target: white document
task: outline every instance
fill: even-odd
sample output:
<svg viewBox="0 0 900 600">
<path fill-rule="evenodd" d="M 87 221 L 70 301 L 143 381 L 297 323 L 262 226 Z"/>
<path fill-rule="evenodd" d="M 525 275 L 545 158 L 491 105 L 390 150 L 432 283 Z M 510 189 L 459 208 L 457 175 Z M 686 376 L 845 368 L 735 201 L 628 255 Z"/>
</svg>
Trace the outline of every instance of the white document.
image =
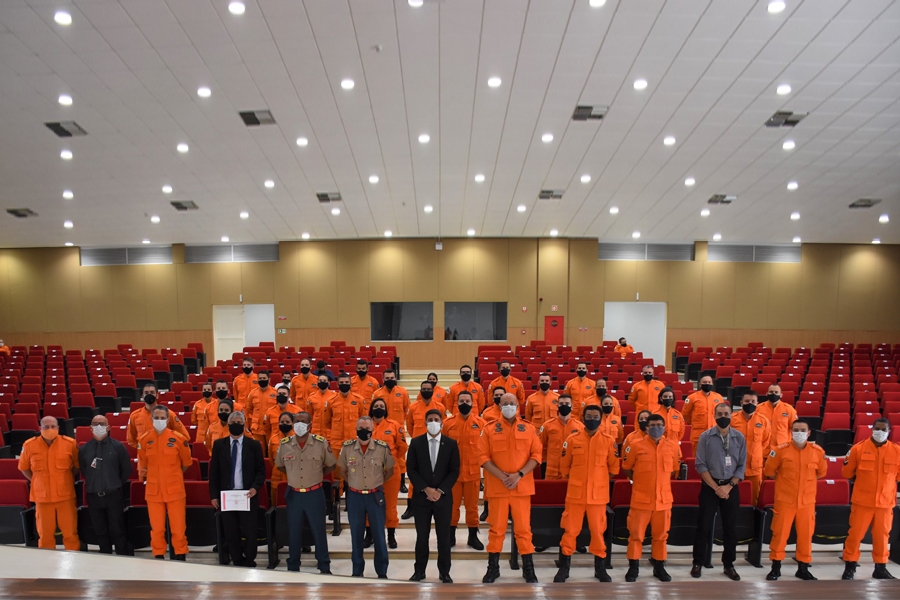
<svg viewBox="0 0 900 600">
<path fill-rule="evenodd" d="M 234 490 L 232 491 L 222 491 L 220 494 L 220 505 L 222 511 L 250 511 L 250 500 L 247 490 Z"/>
</svg>

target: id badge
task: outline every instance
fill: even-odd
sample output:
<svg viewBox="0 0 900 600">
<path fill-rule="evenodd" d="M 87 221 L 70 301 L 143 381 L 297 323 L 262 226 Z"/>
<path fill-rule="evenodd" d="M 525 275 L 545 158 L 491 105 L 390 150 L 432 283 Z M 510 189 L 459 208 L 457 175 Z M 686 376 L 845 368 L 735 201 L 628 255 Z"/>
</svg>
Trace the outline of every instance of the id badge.
<svg viewBox="0 0 900 600">
<path fill-rule="evenodd" d="M 732 459 L 730 455 L 726 455 L 725 458 L 725 466 L 727 467 L 731 467 L 732 465 Z"/>
</svg>

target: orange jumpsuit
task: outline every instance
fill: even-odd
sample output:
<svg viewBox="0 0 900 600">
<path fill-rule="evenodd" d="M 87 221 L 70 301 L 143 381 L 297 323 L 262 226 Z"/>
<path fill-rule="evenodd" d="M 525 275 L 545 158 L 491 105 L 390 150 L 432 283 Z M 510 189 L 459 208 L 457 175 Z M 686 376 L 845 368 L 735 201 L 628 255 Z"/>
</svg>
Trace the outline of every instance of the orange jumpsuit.
<svg viewBox="0 0 900 600">
<path fill-rule="evenodd" d="M 11 355 L 11 351 L 9 347 L 6 345 L 2 345 L 4 346 L 0 346 L 0 355 L 7 356 L 7 357 Z"/>
<path fill-rule="evenodd" d="M 216 398 L 212 398 L 206 408 L 207 423 L 209 426 L 220 422 L 218 415 L 219 400 Z M 244 412 L 246 420 L 248 417 L 244 404 L 232 400 L 232 410 L 238 412 Z"/>
<path fill-rule="evenodd" d="M 521 380 L 511 375 L 507 377 L 498 376 L 490 383 L 486 394 L 486 398 L 493 398 L 493 392 L 496 387 L 502 387 L 507 393 L 511 393 L 516 395 L 519 406 L 520 415 L 524 409 L 526 399 L 525 394 L 525 388 Z"/>
<path fill-rule="evenodd" d="M 530 395 L 526 400 L 525 419 L 530 422 L 538 430 L 545 421 L 557 416 L 558 412 L 558 401 L 559 395 L 555 392 L 549 389 L 546 393 L 538 391 Z"/>
<path fill-rule="evenodd" d="M 502 417 L 502 413 L 499 406 L 495 404 L 493 404 L 485 409 L 481 416 L 487 424 Z"/>
<path fill-rule="evenodd" d="M 844 546 L 843 561 L 858 562 L 860 557 L 860 542 L 871 525 L 872 531 L 872 554 L 875 564 L 886 564 L 889 556 L 888 541 L 892 525 L 894 505 L 896 505 L 897 483 L 900 479 L 900 445 L 888 441 L 879 447 L 869 438 L 853 446 L 844 461 L 842 472 L 843 476 L 849 479 L 855 479 L 851 501 L 850 530 Z"/>
<path fill-rule="evenodd" d="M 278 425 L 280 415 L 285 412 L 293 414 L 304 412 L 296 405 L 288 401 L 283 409 L 277 404 L 266 412 L 263 418 L 262 425 L 264 433 L 269 439 L 276 433 L 281 434 Z M 275 455 L 269 453 L 269 457 L 274 460 Z"/>
<path fill-rule="evenodd" d="M 560 546 L 562 553 L 570 557 L 576 549 L 576 539 L 581 531 L 584 518 L 586 513 L 591 537 L 589 550 L 592 555 L 603 558 L 608 555 L 603 536 L 607 526 L 606 509 L 609 501 L 610 477 L 619 472 L 619 461 L 615 445 L 608 436 L 592 434 L 583 429 L 568 437 L 563 446 L 560 466 L 562 477 L 568 479 L 565 509 L 559 526 L 565 530 Z"/>
<path fill-rule="evenodd" d="M 815 504 L 817 489 L 817 479 L 824 477 L 827 472 L 824 449 L 809 441 L 801 451 L 791 442 L 780 445 L 770 452 L 764 468 L 765 475 L 769 477 L 775 476 L 775 496 L 773 510 L 774 514 L 771 525 L 770 560 L 781 561 L 785 556 L 785 547 L 793 524 L 796 529 L 796 558 L 799 562 L 812 563 L 812 537 L 815 526 Z"/>
<path fill-rule="evenodd" d="M 388 418 L 402 424 L 406 421 L 406 417 L 410 404 L 410 399 L 407 391 L 403 386 L 396 385 L 392 391 L 385 387 L 379 388 L 374 394 L 372 398 L 372 402 L 378 399 L 384 400 L 387 408 Z"/>
<path fill-rule="evenodd" d="M 665 437 L 674 442 L 679 443 L 684 436 L 685 426 L 685 417 L 677 410 L 674 407 L 667 409 L 661 404 L 654 413 L 661 415 L 665 418 Z"/>
<path fill-rule="evenodd" d="M 617 345 L 613 351 L 620 354 L 623 359 L 626 355 L 630 353 L 634 353 L 634 348 L 630 345 L 622 346 L 617 344 Z"/>
<path fill-rule="evenodd" d="M 542 445 L 542 462 L 547 464 L 544 479 L 563 479 L 560 469 L 560 464 L 563 444 L 568 436 L 584 430 L 584 424 L 570 415 L 569 420 L 563 423 L 558 416 L 545 422 L 540 428 L 539 435 Z"/>
<path fill-rule="evenodd" d="M 385 442 L 388 446 L 397 465 L 390 479 L 386 480 L 383 485 L 384 491 L 386 514 L 385 527 L 392 529 L 397 527 L 399 523 L 397 504 L 400 491 L 400 474 L 406 471 L 406 458 L 408 447 L 402 423 L 392 419 L 385 418 L 379 423 L 375 423 L 372 438 Z"/>
<path fill-rule="evenodd" d="M 612 440 L 616 445 L 621 444 L 624 439 L 624 428 L 621 422 L 621 419 L 612 414 L 603 414 L 602 416 L 598 431 Z"/>
<path fill-rule="evenodd" d="M 631 410 L 638 414 L 642 410 L 649 410 L 652 414 L 659 406 L 658 402 L 659 394 L 666 385 L 655 379 L 648 382 L 642 380 L 634 383 L 631 391 L 628 396 L 628 400 Z"/>
<path fill-rule="evenodd" d="M 465 382 L 460 381 L 453 385 L 449 391 L 449 398 L 447 402 L 442 402 L 450 411 L 452 415 L 458 413 L 458 396 L 460 392 L 467 391 L 472 394 L 473 402 L 473 411 L 480 416 L 485 407 L 485 398 L 484 391 L 481 385 L 473 381 Z"/>
<path fill-rule="evenodd" d="M 484 473 L 485 485 L 484 496 L 490 505 L 488 520 L 490 526 L 487 547 L 487 553 L 499 553 L 502 549 L 510 512 L 513 520 L 513 529 L 519 552 L 523 555 L 534 554 L 530 521 L 531 497 L 535 491 L 533 471 L 529 471 L 511 491 L 502 482 L 485 468 Z M 540 440 L 532 424 L 517 418 L 511 425 L 505 418 L 490 423 L 483 431 L 479 444 L 481 466 L 491 460 L 497 468 L 506 473 L 517 473 L 531 460 L 541 463 L 542 451 Z"/>
<path fill-rule="evenodd" d="M 257 376 L 254 372 L 248 375 L 242 373 L 233 378 L 232 386 L 233 396 L 236 401 L 246 406 L 250 405 L 249 397 L 252 390 L 258 387 Z"/>
<path fill-rule="evenodd" d="M 365 379 L 361 379 L 358 375 L 351 376 L 351 392 L 360 396 L 363 400 L 364 411 L 367 413 L 374 394 L 379 388 L 378 381 L 373 377 L 367 375 Z"/>
<path fill-rule="evenodd" d="M 327 437 L 333 453 L 338 456 L 345 441 L 357 439 L 357 420 L 364 415 L 362 398 L 350 392 L 345 396 L 337 392 L 333 400 L 328 402 L 328 407 L 325 411 L 324 418 L 327 429 Z M 340 479 L 336 470 L 333 475 L 335 484 L 339 483 Z"/>
<path fill-rule="evenodd" d="M 423 400 L 418 400 L 410 405 L 406 417 L 406 428 L 411 437 L 416 437 L 427 433 L 427 428 L 425 420 L 425 416 L 428 411 L 434 409 L 439 410 L 443 415 L 447 413 L 444 405 L 432 397 L 427 403 Z M 412 498 L 414 490 L 411 480 L 408 484 L 408 498 Z"/>
<path fill-rule="evenodd" d="M 146 479 L 145 498 L 147 503 L 151 530 L 151 547 L 153 556 L 164 556 L 166 549 L 166 516 L 168 520 L 172 546 L 176 555 L 188 554 L 188 545 L 186 535 L 186 494 L 183 475 L 183 470 L 192 464 L 191 450 L 188 440 L 179 433 L 168 428 L 158 434 L 154 429 L 141 436 L 138 443 L 138 464 L 140 470 L 146 469 Z"/>
<path fill-rule="evenodd" d="M 646 433 L 637 428 L 627 435 L 623 443 L 623 448 L 627 447 L 634 444 L 639 441 L 647 437 Z"/>
<path fill-rule="evenodd" d="M 750 481 L 752 505 L 756 506 L 763 477 L 763 470 L 765 459 L 770 447 L 771 426 L 767 419 L 756 411 L 748 418 L 743 410 L 739 410 L 732 415 L 731 426 L 744 435 L 747 451 L 747 456 L 745 468 L 745 480 Z"/>
<path fill-rule="evenodd" d="M 29 470 L 33 473 L 30 488 L 30 500 L 35 503 L 36 526 L 39 536 L 38 548 L 49 549 L 56 549 L 55 534 L 58 526 L 62 534 L 65 550 L 80 550 L 80 544 L 77 529 L 76 497 L 74 483 L 74 472 L 79 469 L 78 448 L 75 439 L 60 434 L 49 446 L 40 435 L 24 442 L 18 464 L 19 471 Z"/>
<path fill-rule="evenodd" d="M 450 438 L 457 441 L 460 455 L 460 471 L 452 492 L 453 510 L 451 518 L 451 527 L 457 527 L 460 519 L 460 507 L 463 501 L 465 505 L 466 525 L 470 528 L 477 528 L 479 523 L 478 509 L 481 475 L 481 467 L 479 445 L 480 437 L 486 425 L 485 421 L 474 413 L 474 406 L 467 418 L 458 413 L 446 419 L 443 424 L 442 432 Z"/>
<path fill-rule="evenodd" d="M 592 404 L 600 405 L 600 400 L 596 395 L 596 382 L 588 377 L 581 378 L 575 377 L 567 382 L 565 388 L 565 392 L 572 397 L 573 405 L 572 416 L 579 420 L 583 420 L 583 411 L 585 405 Z"/>
<path fill-rule="evenodd" d="M 281 431 L 276 429 L 270 436 L 268 446 L 268 455 L 274 459 L 278 452 L 278 449 L 283 439 L 293 436 L 293 431 L 282 435 Z M 271 477 L 271 487 L 273 496 L 277 493 L 277 489 L 280 482 L 287 481 L 287 477 L 286 473 L 277 468 L 272 468 Z"/>
<path fill-rule="evenodd" d="M 227 423 L 223 424 L 217 416 L 217 420 L 209 426 L 204 440 L 204 444 L 206 447 L 209 454 L 212 455 L 213 444 L 218 440 L 230 435 L 228 428 Z M 245 428 L 244 435 L 248 437 L 252 437 L 251 433 Z"/>
<path fill-rule="evenodd" d="M 708 396 L 699 390 L 687 396 L 682 410 L 684 420 L 691 425 L 691 444 L 695 454 L 700 435 L 705 431 L 715 426 L 715 407 L 725 401 L 720 394 L 711 391 Z"/>
<path fill-rule="evenodd" d="M 767 401 L 760 404 L 755 412 L 763 416 L 769 421 L 771 428 L 770 444 L 769 449 L 771 451 L 783 444 L 791 442 L 792 428 L 793 423 L 797 420 L 797 415 L 796 411 L 792 406 L 780 401 L 774 405 Z"/>
<path fill-rule="evenodd" d="M 305 408 L 307 398 L 317 389 L 318 377 L 311 373 L 306 375 L 300 374 L 293 377 L 291 381 L 290 390 L 291 400 L 297 405 Z"/>
<path fill-rule="evenodd" d="M 310 433 L 327 437 L 328 431 L 330 428 L 330 421 L 326 414 L 330 412 L 330 407 L 338 396 L 337 392 L 330 390 L 321 391 L 317 387 L 315 392 L 311 393 L 305 401 L 300 400 L 298 404 L 300 407 L 311 415 Z"/>
<path fill-rule="evenodd" d="M 272 407 L 277 405 L 277 390 L 270 385 L 265 388 L 257 387 L 252 389 L 249 398 L 250 414 L 246 416 L 247 428 L 251 433 L 253 438 L 259 441 L 265 454 L 267 447 L 267 437 L 264 430 L 263 421 L 264 416 Z"/>
<path fill-rule="evenodd" d="M 677 475 L 680 468 L 681 452 L 678 444 L 663 437 L 657 444 L 647 435 L 645 438 L 625 447 L 622 469 L 633 471 L 633 479 L 631 503 L 627 521 L 629 536 L 627 555 L 628 560 L 640 560 L 642 553 L 642 547 L 647 525 L 651 524 L 652 540 L 651 557 L 656 560 L 665 561 L 667 556 L 666 544 L 670 527 L 673 497 L 671 487 L 672 474 Z"/>
<path fill-rule="evenodd" d="M 153 431 L 152 418 L 149 410 L 144 406 L 130 414 L 126 436 L 128 446 L 137 447 L 139 438 L 148 431 Z M 167 427 L 177 432 L 187 439 L 190 439 L 187 430 L 173 411 L 169 411 L 169 418 Z M 217 414 L 214 416 L 218 419 Z"/>
<path fill-rule="evenodd" d="M 212 399 L 202 398 L 195 402 L 191 409 L 191 424 L 196 427 L 197 434 L 195 439 L 197 443 L 202 443 L 209 425 L 208 417 L 206 411 L 207 407 L 212 401 Z"/>
</svg>

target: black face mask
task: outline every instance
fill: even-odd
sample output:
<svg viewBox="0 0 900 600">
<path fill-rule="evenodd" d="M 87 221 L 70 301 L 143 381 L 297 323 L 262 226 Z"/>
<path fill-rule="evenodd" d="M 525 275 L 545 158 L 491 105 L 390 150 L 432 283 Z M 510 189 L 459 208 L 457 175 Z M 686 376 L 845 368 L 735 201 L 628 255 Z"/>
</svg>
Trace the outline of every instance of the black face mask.
<svg viewBox="0 0 900 600">
<path fill-rule="evenodd" d="M 356 372 L 358 376 L 360 379 L 364 379 L 367 375 L 367 371 L 365 370 L 357 370 Z"/>
<path fill-rule="evenodd" d="M 372 411 L 372 416 L 375 418 L 380 419 L 386 417 L 387 413 L 387 412 L 385 408 L 374 408 Z"/>
<path fill-rule="evenodd" d="M 460 414 L 465 415 L 464 416 L 469 414 L 470 413 L 472 409 L 472 405 L 463 403 L 458 405 L 458 409 L 460 413 Z"/>
<path fill-rule="evenodd" d="M 228 390 L 226 389 L 220 389 L 215 392 L 217 398 L 221 400 L 226 399 L 228 394 Z"/>
<path fill-rule="evenodd" d="M 251 367 L 243 367 L 242 369 L 243 373 L 248 375 L 252 373 L 253 372 L 253 368 Z"/>
<path fill-rule="evenodd" d="M 222 424 L 226 424 L 230 413 L 217 413 L 219 414 L 219 418 Z"/>
<path fill-rule="evenodd" d="M 545 382 L 539 384 L 539 388 L 544 392 L 548 391 L 550 387 L 550 384 Z"/>
<path fill-rule="evenodd" d="M 614 411 L 614 406 L 608 405 L 604 406 L 601 407 L 601 408 L 604 414 L 610 414 Z"/>
<path fill-rule="evenodd" d="M 644 373 L 643 376 L 644 381 L 648 382 L 652 380 L 653 379 L 653 375 L 649 373 Z"/>
<path fill-rule="evenodd" d="M 202 396 L 207 399 L 211 397 L 213 392 L 210 390 L 205 390 L 202 392 Z"/>
<path fill-rule="evenodd" d="M 667 399 L 662 399 L 660 402 L 664 407 L 669 408 L 673 406 L 674 404 L 674 399 L 666 398 Z"/>
<path fill-rule="evenodd" d="M 234 436 L 241 435 L 244 431 L 244 424 L 237 422 L 233 422 L 228 424 L 229 433 Z"/>
<path fill-rule="evenodd" d="M 343 383 L 344 384 L 339 384 L 338 387 L 340 391 L 341 392 L 345 394 L 349 392 L 351 389 L 351 384 Z"/>
<path fill-rule="evenodd" d="M 644 432 L 646 432 L 648 426 L 648 422 L 646 421 L 638 421 L 638 425 L 640 430 Z"/>
<path fill-rule="evenodd" d="M 776 394 L 772 393 L 768 394 L 767 395 L 767 400 L 772 403 L 776 403 L 780 400 L 780 396 Z"/>
<path fill-rule="evenodd" d="M 504 377 L 508 377 L 510 373 L 510 369 L 508 368 L 502 368 L 500 371 L 501 375 Z"/>
<path fill-rule="evenodd" d="M 384 386 L 389 390 L 391 390 L 397 385 L 397 381 L 395 380 L 385 380 L 384 382 Z"/>
<path fill-rule="evenodd" d="M 717 426 L 721 429 L 725 429 L 729 426 L 731 421 L 730 417 L 717 417 L 716 422 Z"/>
<path fill-rule="evenodd" d="M 286 395 L 279 394 L 277 397 L 277 401 L 279 405 L 285 405 L 288 401 L 288 396 Z"/>
<path fill-rule="evenodd" d="M 261 389 L 264 389 L 268 387 L 270 381 L 266 380 L 258 379 L 258 384 Z"/>
<path fill-rule="evenodd" d="M 757 407 L 757 406 L 751 403 L 747 403 L 747 404 L 742 405 L 742 410 L 748 415 L 752 415 L 755 411 Z"/>
<path fill-rule="evenodd" d="M 599 388 L 599 386 L 596 390 L 596 395 L 601 398 L 608 393 L 607 388 Z"/>
<path fill-rule="evenodd" d="M 279 425 L 279 429 L 281 433 L 286 434 L 290 433 L 293 429 L 293 425 L 288 423 L 280 423 Z"/>
<path fill-rule="evenodd" d="M 595 431 L 599 427 L 600 423 L 600 419 L 584 419 L 584 423 L 586 430 L 591 431 Z"/>
<path fill-rule="evenodd" d="M 703 392 L 707 393 L 711 392 L 713 388 L 713 384 L 701 384 L 700 387 Z"/>
<path fill-rule="evenodd" d="M 143 399 L 146 404 L 152 404 L 156 401 L 156 397 L 154 395 L 150 394 L 146 394 L 143 398 Z"/>
<path fill-rule="evenodd" d="M 329 382 L 321 382 L 321 381 L 317 383 L 317 387 L 321 390 L 323 391 L 328 389 L 329 387 Z"/>
<path fill-rule="evenodd" d="M 301 367 L 300 369 L 301 373 L 305 375 L 309 374 L 310 370 L 311 370 L 310 367 Z"/>
<path fill-rule="evenodd" d="M 282 380 L 283 384 L 288 385 L 290 384 L 291 380 L 290 378 L 285 378 Z"/>
<path fill-rule="evenodd" d="M 470 381 L 471 377 L 471 373 L 462 373 L 461 376 L 461 380 L 465 382 L 466 382 Z"/>
<path fill-rule="evenodd" d="M 580 377 L 584 377 L 587 375 L 587 371 L 582 369 L 575 372 Z"/>
<path fill-rule="evenodd" d="M 372 432 L 367 429 L 359 428 L 361 429 L 357 429 L 357 437 L 362 441 L 367 441 L 370 439 Z"/>
<path fill-rule="evenodd" d="M 433 394 L 433 390 L 420 390 L 419 397 L 420 395 L 423 399 L 428 400 L 432 398 Z"/>
<path fill-rule="evenodd" d="M 500 397 L 495 397 L 494 400 L 495 405 L 499 405 L 502 398 L 502 396 L 498 396 Z"/>
<path fill-rule="evenodd" d="M 568 405 L 559 405 L 558 408 L 558 413 L 564 417 L 570 415 L 572 411 L 572 407 Z"/>
</svg>

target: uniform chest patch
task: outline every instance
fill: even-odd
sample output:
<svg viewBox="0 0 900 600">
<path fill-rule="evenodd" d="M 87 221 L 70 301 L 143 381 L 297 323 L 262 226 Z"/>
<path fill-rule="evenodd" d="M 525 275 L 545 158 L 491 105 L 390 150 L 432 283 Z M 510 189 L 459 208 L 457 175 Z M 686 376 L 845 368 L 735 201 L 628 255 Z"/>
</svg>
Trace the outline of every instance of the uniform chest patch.
<svg viewBox="0 0 900 600">
<path fill-rule="evenodd" d="M 586 390 L 590 390 L 591 388 L 591 386 L 590 385 L 586 385 L 585 388 Z"/>
<path fill-rule="evenodd" d="M 495 427 L 495 432 L 499 433 L 503 431 L 502 426 L 502 425 L 498 423 Z"/>
<path fill-rule="evenodd" d="M 355 401 L 351 401 L 350 404 L 353 405 L 357 405 L 357 402 Z"/>
<path fill-rule="evenodd" d="M 392 433 L 392 431 L 390 430 L 385 430 L 384 433 L 386 435 L 391 435 Z"/>
<path fill-rule="evenodd" d="M 395 394 L 396 397 L 401 397 L 402 395 L 402 394 L 398 392 L 396 393 Z"/>
<path fill-rule="evenodd" d="M 173 443 L 175 443 L 177 440 L 174 438 L 170 438 L 169 437 L 168 442 Z"/>
<path fill-rule="evenodd" d="M 676 414 L 674 415 L 672 415 L 672 419 L 675 420 L 676 420 L 680 417 Z"/>
<path fill-rule="evenodd" d="M 476 424 L 472 424 L 471 427 L 471 428 L 476 429 L 480 428 L 479 427 L 477 423 Z"/>
<path fill-rule="evenodd" d="M 763 424 L 761 423 L 756 423 L 755 427 L 760 428 L 764 427 L 763 426 Z"/>
<path fill-rule="evenodd" d="M 165 445 L 168 447 L 174 447 L 175 445 L 175 444 L 170 442 Z"/>
<path fill-rule="evenodd" d="M 788 417 L 788 413 L 784 412 L 786 413 L 782 413 L 783 418 L 784 417 Z"/>
<path fill-rule="evenodd" d="M 557 403 L 558 405 L 558 400 L 552 400 L 552 404 L 556 405 Z"/>
<path fill-rule="evenodd" d="M 526 428 L 525 425 L 521 424 L 519 424 L 517 428 L 518 428 L 518 431 L 523 432 L 527 429 Z"/>
</svg>

